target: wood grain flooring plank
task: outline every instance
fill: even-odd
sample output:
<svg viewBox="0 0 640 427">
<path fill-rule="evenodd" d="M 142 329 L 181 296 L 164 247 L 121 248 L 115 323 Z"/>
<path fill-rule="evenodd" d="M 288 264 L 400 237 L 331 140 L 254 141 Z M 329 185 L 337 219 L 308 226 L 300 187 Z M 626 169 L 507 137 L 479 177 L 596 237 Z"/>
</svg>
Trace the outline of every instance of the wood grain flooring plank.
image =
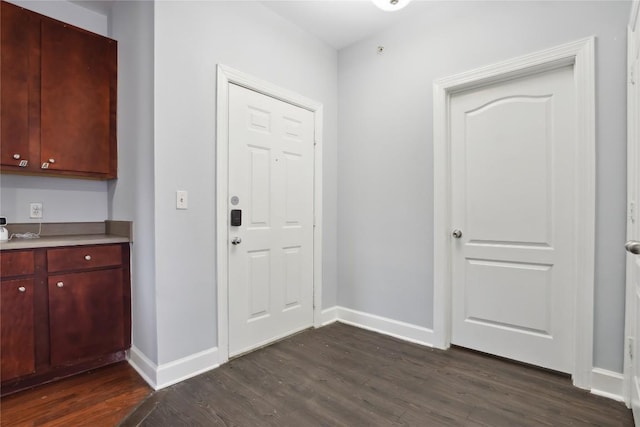
<svg viewBox="0 0 640 427">
<path fill-rule="evenodd" d="M 163 390 L 161 398 L 153 395 L 126 420 L 121 427 L 142 426 L 156 427 L 190 425 L 263 426 L 493 426 L 633 426 L 631 412 L 622 404 L 573 387 L 567 376 L 458 348 L 442 351 L 421 346 L 346 325 L 336 323 L 319 329 L 306 331 L 235 359 L 216 369 Z"/>
<path fill-rule="evenodd" d="M 151 389 L 126 362 L 122 362 L 37 387 L 4 397 L 0 401 L 0 423 L 1 427 L 26 426 L 115 426 L 151 393 Z"/>
</svg>

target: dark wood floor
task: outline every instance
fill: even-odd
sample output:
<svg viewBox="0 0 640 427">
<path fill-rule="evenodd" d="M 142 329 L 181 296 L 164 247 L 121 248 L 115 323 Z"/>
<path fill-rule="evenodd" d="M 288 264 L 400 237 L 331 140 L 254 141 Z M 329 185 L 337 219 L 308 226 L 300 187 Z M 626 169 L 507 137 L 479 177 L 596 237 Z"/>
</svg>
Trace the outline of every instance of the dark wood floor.
<svg viewBox="0 0 640 427">
<path fill-rule="evenodd" d="M 573 387 L 568 377 L 456 348 L 446 351 L 430 349 L 341 324 L 334 324 L 317 330 L 309 330 L 268 347 L 240 357 L 217 369 L 154 393 L 123 422 L 121 426 L 211 426 L 215 425 L 258 426 L 377 426 L 400 425 L 429 426 L 453 425 L 470 426 L 633 426 L 631 412 L 622 404 Z"/>
<path fill-rule="evenodd" d="M 4 397 L 0 401 L 0 426 L 5 427 L 30 426 L 116 426 L 141 402 L 153 391 L 127 362 L 123 362 Z"/>
</svg>

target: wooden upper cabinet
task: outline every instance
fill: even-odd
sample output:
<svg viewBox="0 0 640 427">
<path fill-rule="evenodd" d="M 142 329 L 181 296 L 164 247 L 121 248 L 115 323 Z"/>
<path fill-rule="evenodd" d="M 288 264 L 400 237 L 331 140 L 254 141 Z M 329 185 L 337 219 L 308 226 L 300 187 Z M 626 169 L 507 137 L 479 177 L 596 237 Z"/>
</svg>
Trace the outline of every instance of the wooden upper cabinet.
<svg viewBox="0 0 640 427">
<path fill-rule="evenodd" d="M 1 171 L 108 179 L 117 178 L 116 106 L 117 102 L 117 42 L 113 40 L 21 8 L 3 1 L 1 12 L 1 64 L 0 83 L 2 88 L 0 156 Z"/>
<path fill-rule="evenodd" d="M 116 177 L 116 137 L 115 133 L 116 83 L 116 72 L 117 54 L 115 41 L 55 21 L 42 20 L 41 32 L 41 167 L 54 170 L 96 173 Z"/>
<path fill-rule="evenodd" d="M 30 50 L 32 34 L 30 30 L 30 17 L 27 11 L 10 3 L 2 2 L 0 12 L 0 73 L 1 79 L 0 102 L 1 113 L 0 128 L 0 164 L 15 167 L 28 167 L 38 163 L 39 158 L 31 158 L 29 142 L 29 112 Z"/>
</svg>

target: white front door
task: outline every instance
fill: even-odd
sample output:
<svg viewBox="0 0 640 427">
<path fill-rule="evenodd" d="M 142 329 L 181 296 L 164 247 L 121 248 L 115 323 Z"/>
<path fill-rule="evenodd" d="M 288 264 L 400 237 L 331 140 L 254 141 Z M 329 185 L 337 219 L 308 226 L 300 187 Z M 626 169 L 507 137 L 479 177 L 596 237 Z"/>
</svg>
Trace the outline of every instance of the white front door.
<svg viewBox="0 0 640 427">
<path fill-rule="evenodd" d="M 628 46 L 629 53 L 628 58 L 629 77 L 628 82 L 628 166 L 627 170 L 628 178 L 628 202 L 629 212 L 627 220 L 627 237 L 629 241 L 627 245 L 627 308 L 631 323 L 626 326 L 631 329 L 627 331 L 632 340 L 633 346 L 631 353 L 631 403 L 636 425 L 640 424 L 640 255 L 634 254 L 639 247 L 632 244 L 640 242 L 640 218 L 637 213 L 640 200 L 640 63 L 640 32 L 637 28 L 629 31 Z"/>
<path fill-rule="evenodd" d="M 230 214 L 228 251 L 229 267 L 229 356 L 238 355 L 313 325 L 313 235 L 314 169 L 314 116 L 312 112 L 234 84 L 229 84 L 229 210 L 241 211 L 241 225 L 233 225 L 231 221 L 237 214 Z"/>
<path fill-rule="evenodd" d="M 576 128 L 573 65 L 497 83 L 454 94 L 451 99 L 452 219 L 452 343 L 484 352 L 564 372 L 572 372 L 573 365 L 575 272 L 574 215 Z"/>
</svg>

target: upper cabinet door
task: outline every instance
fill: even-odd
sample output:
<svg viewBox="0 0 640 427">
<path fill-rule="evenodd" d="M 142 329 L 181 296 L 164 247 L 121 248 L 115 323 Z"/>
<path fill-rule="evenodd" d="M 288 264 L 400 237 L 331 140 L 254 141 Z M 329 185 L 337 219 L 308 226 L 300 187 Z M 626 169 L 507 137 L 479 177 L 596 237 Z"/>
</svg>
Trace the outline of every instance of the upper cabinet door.
<svg viewBox="0 0 640 427">
<path fill-rule="evenodd" d="M 117 45 L 114 41 L 56 21 L 43 19 L 41 30 L 41 119 L 40 168 L 52 171 L 68 171 L 92 174 L 102 174 L 102 178 L 115 178 L 117 173 L 116 112 L 117 58 Z"/>
<path fill-rule="evenodd" d="M 0 155 L 0 164 L 10 166 L 25 168 L 38 163 L 39 158 L 31 158 L 29 143 L 29 118 L 30 38 L 34 35 L 30 31 L 30 15 L 24 9 L 2 1 L 1 7 L 0 40 L 0 74 L 2 78 L 2 89 L 0 93 L 0 100 L 2 115 L 0 123 L 0 144 L 2 148 Z"/>
</svg>

